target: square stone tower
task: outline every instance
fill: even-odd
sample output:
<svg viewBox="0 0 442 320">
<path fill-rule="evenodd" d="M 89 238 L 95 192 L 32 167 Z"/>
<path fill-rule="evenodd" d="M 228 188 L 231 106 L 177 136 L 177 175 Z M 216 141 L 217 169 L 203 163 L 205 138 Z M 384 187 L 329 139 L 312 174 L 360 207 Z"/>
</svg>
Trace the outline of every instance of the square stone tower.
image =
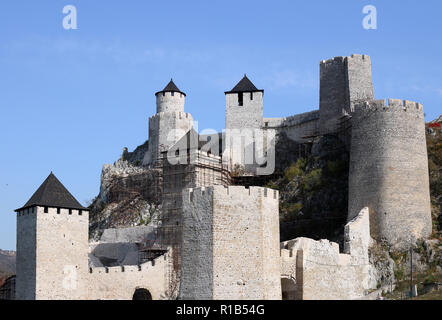
<svg viewBox="0 0 442 320">
<path fill-rule="evenodd" d="M 257 145 L 255 142 L 259 139 L 262 132 L 263 118 L 263 100 L 264 90 L 257 89 L 253 83 L 244 75 L 243 79 L 230 91 L 225 92 L 226 98 L 226 121 L 225 146 L 224 157 L 231 168 L 237 165 L 243 166 L 247 172 L 254 172 L 257 166 L 257 162 L 255 158 L 255 149 Z"/>
<path fill-rule="evenodd" d="M 88 271 L 88 209 L 82 206 L 68 191 L 55 176 L 51 173 L 30 199 L 22 208 L 15 210 L 17 214 L 17 254 L 16 300 L 84 299 L 87 293 L 86 278 Z"/>
<path fill-rule="evenodd" d="M 362 55 L 354 54 L 348 57 L 336 57 L 332 59 L 321 61 L 320 66 L 320 134 L 335 133 L 339 128 L 340 119 L 346 115 L 350 115 L 354 110 L 355 103 L 364 100 L 370 100 L 374 99 L 374 93 L 372 81 L 371 60 L 368 55 Z"/>
<path fill-rule="evenodd" d="M 278 191 L 259 187 L 246 188 L 241 186 L 213 186 L 205 188 L 189 189 L 183 191 L 183 231 L 180 299 L 208 300 L 213 299 L 237 299 L 241 300 L 256 299 L 281 300 L 281 294 L 278 197 Z"/>
</svg>

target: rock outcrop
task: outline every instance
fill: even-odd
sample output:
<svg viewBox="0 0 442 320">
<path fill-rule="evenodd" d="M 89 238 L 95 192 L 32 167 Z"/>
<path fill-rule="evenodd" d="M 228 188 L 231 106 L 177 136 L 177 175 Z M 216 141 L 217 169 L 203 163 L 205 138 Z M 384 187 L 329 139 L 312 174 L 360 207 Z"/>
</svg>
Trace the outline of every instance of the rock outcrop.
<svg viewBox="0 0 442 320">
<path fill-rule="evenodd" d="M 129 152 L 124 148 L 121 158 L 111 165 L 107 164 L 103 165 L 100 187 L 100 192 L 91 205 L 90 222 L 90 239 L 99 240 L 104 229 L 130 227 L 148 225 L 155 225 L 158 221 L 158 217 L 161 210 L 161 189 L 160 185 L 161 177 L 161 173 L 160 169 L 149 168 L 143 165 L 143 160 L 147 151 L 148 145 L 148 141 L 142 145 L 136 148 L 133 152 Z"/>
</svg>

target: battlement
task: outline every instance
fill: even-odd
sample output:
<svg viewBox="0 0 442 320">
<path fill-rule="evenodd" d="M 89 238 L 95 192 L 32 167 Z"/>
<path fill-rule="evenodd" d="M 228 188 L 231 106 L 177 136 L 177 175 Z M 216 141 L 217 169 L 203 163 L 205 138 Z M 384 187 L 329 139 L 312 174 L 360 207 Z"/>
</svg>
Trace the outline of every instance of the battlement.
<svg viewBox="0 0 442 320">
<path fill-rule="evenodd" d="M 371 62 L 370 56 L 363 54 L 353 54 L 350 56 L 339 56 L 329 59 L 320 61 L 320 65 L 326 67 L 329 65 L 334 64 L 344 64 L 342 63 L 347 62 L 350 60 L 357 60 L 367 62 Z"/>
<path fill-rule="evenodd" d="M 255 197 L 261 196 L 268 199 L 279 201 L 279 191 L 267 188 L 259 187 L 249 187 L 249 188 L 242 186 L 227 186 L 217 185 L 209 187 L 190 188 L 183 191 L 191 202 L 204 196 L 212 197 L 214 193 L 218 193 L 222 195 L 227 195 L 232 198 Z"/>
<path fill-rule="evenodd" d="M 160 91 L 162 92 L 157 92 L 156 95 L 157 98 L 163 98 L 181 99 L 185 98 L 186 95 L 184 93 L 180 92 L 176 92 L 166 91 L 168 92 Z"/>
<path fill-rule="evenodd" d="M 149 121 L 162 118 L 162 117 L 166 116 L 170 118 L 181 119 L 193 119 L 192 115 L 190 113 L 178 111 L 173 111 L 169 112 L 160 112 L 150 117 L 149 116 Z"/>
<path fill-rule="evenodd" d="M 382 99 L 380 100 L 374 100 L 362 101 L 355 104 L 355 112 L 379 111 L 396 112 L 411 112 L 421 114 L 423 115 L 423 105 L 419 103 L 411 101 L 406 100 L 394 99 Z"/>
<path fill-rule="evenodd" d="M 90 211 L 86 210 L 71 209 L 65 208 L 46 207 L 42 206 L 33 206 L 35 207 L 31 207 L 20 210 L 17 212 L 17 216 L 22 217 L 22 216 L 26 216 L 32 214 L 57 215 L 66 215 L 79 216 L 88 215 Z"/>
</svg>

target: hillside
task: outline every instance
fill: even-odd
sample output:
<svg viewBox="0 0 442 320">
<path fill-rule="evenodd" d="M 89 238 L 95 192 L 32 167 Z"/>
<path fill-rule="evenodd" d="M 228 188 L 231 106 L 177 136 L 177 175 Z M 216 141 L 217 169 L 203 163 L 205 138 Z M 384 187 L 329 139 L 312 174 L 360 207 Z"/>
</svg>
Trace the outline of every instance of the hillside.
<svg viewBox="0 0 442 320">
<path fill-rule="evenodd" d="M 15 251 L 6 251 L 0 250 L 0 279 L 4 278 L 11 275 L 15 274 L 15 265 L 16 255 Z"/>
</svg>

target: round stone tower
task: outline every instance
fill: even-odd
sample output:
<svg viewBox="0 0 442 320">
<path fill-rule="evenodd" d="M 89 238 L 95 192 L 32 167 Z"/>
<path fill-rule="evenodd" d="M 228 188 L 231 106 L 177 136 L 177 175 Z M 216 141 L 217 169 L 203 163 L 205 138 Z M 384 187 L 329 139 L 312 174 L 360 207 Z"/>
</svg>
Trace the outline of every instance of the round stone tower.
<svg viewBox="0 0 442 320">
<path fill-rule="evenodd" d="M 172 78 L 169 83 L 163 90 L 156 93 L 156 101 L 157 113 L 164 112 L 184 112 L 185 97 L 186 95 L 185 93 L 180 91 L 173 81 Z"/>
<path fill-rule="evenodd" d="M 389 99 L 388 105 L 382 100 L 369 100 L 356 104 L 352 119 L 352 128 L 349 181 L 349 206 L 348 221 L 357 216 L 362 208 L 369 207 L 370 211 L 370 227 L 372 237 L 379 240 L 383 239 L 393 246 L 406 248 L 417 239 L 427 237 L 431 234 L 432 228 L 429 183 L 428 162 L 426 144 L 424 115 L 422 105 L 414 102 Z"/>
<path fill-rule="evenodd" d="M 184 106 L 186 94 L 178 89 L 172 79 L 163 90 L 156 93 L 156 105 L 157 113 L 153 116 L 149 118 L 149 147 L 148 158 L 144 160 L 144 164 L 156 165 L 161 157 L 161 153 L 168 150 L 186 134 L 193 126 L 193 119 L 191 114 L 184 112 Z"/>
</svg>

